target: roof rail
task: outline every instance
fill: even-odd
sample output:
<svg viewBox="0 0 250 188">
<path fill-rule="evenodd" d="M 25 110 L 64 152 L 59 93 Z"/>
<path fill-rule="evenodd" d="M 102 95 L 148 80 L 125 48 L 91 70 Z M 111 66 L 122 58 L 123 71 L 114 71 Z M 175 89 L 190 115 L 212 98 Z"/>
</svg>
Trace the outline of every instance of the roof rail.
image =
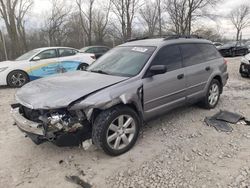
<svg viewBox="0 0 250 188">
<path fill-rule="evenodd" d="M 126 42 L 130 42 L 139 40 L 148 39 L 150 37 L 147 36 L 143 36 L 145 37 L 139 37 L 133 38 L 126 40 Z"/>
<path fill-rule="evenodd" d="M 181 38 L 189 39 L 190 38 L 202 39 L 203 38 L 197 35 L 170 35 L 164 38 L 164 40 L 178 39 Z"/>
</svg>

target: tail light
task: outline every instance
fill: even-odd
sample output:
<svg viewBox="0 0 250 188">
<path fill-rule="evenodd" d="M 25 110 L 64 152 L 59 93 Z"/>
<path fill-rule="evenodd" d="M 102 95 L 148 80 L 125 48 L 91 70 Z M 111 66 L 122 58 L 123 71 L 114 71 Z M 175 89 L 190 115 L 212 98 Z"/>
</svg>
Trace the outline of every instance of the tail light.
<svg viewBox="0 0 250 188">
<path fill-rule="evenodd" d="M 224 64 L 226 64 L 227 66 L 228 62 L 225 58 L 224 60 Z"/>
<path fill-rule="evenodd" d="M 96 59 L 95 55 L 91 55 L 90 57 L 95 60 L 96 60 Z"/>
</svg>

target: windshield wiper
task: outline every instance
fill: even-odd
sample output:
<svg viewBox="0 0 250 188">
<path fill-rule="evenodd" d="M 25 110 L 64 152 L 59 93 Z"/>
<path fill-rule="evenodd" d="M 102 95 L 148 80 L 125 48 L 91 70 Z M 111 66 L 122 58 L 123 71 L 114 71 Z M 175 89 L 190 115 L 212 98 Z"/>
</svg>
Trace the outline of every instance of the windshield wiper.
<svg viewBox="0 0 250 188">
<path fill-rule="evenodd" d="M 103 74 L 109 75 L 110 74 L 106 72 L 101 70 L 90 70 L 90 72 L 98 73 Z"/>
</svg>

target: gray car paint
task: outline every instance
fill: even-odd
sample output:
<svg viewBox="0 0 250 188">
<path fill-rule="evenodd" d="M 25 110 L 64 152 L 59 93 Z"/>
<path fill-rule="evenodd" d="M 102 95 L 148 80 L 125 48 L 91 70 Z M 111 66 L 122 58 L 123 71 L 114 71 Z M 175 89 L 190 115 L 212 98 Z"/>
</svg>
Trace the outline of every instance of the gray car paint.
<svg viewBox="0 0 250 188">
<path fill-rule="evenodd" d="M 150 66 L 152 60 L 162 46 L 173 44 L 192 43 L 211 43 L 210 41 L 198 39 L 181 39 L 164 41 L 163 39 L 152 39 L 130 42 L 120 46 L 153 46 L 157 47 L 155 51 L 139 74 L 132 78 L 128 78 L 89 73 L 78 73 L 65 74 L 61 76 L 55 76 L 54 78 L 42 79 L 24 86 L 16 95 L 17 101 L 24 105 L 36 109 L 49 109 L 54 108 L 67 107 L 71 110 L 83 109 L 89 120 L 95 108 L 105 110 L 119 103 L 128 104 L 133 104 L 136 108 L 138 112 L 142 115 L 144 120 L 146 120 L 159 114 L 159 112 L 165 112 L 177 106 L 183 105 L 190 100 L 204 97 L 210 82 L 215 76 L 219 76 L 225 86 L 228 75 L 222 57 L 212 62 L 206 62 L 194 67 L 188 67 L 173 71 L 160 75 L 156 75 L 152 77 L 143 78 Z M 207 63 L 212 66 L 211 72 L 207 73 L 203 71 Z M 177 81 L 176 76 L 181 73 L 186 75 L 183 80 Z"/>
<path fill-rule="evenodd" d="M 32 109 L 53 109 L 64 108 L 74 101 L 91 93 L 122 81 L 128 79 L 127 77 L 121 77 L 101 74 L 83 71 L 77 71 L 73 72 L 70 72 L 55 76 L 45 78 L 31 82 L 19 89 L 16 94 L 16 98 L 17 102 Z"/>
</svg>

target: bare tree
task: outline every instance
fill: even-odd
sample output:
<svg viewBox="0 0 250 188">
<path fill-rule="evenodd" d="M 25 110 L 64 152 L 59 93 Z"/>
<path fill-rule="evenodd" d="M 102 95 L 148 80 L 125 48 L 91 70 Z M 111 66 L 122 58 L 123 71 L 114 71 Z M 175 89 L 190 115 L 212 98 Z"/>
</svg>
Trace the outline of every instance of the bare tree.
<svg viewBox="0 0 250 188">
<path fill-rule="evenodd" d="M 155 33 L 156 28 L 159 16 L 158 13 L 158 4 L 155 2 L 150 1 L 152 0 L 148 0 L 144 3 L 146 4 L 141 8 L 139 12 L 141 17 L 142 18 L 144 23 L 143 25 L 146 25 L 147 29 L 147 35 L 149 36 L 153 36 Z M 161 34 L 161 28 L 160 30 L 160 36 Z"/>
<path fill-rule="evenodd" d="M 64 36 L 66 35 L 65 30 L 65 25 L 68 17 L 69 11 L 69 9 L 64 6 L 60 0 L 51 0 L 52 6 L 52 10 L 51 8 L 50 12 L 46 12 L 46 13 L 48 16 L 45 21 L 44 28 L 42 31 L 45 32 L 48 38 L 48 45 L 51 46 L 58 45 L 62 45 L 62 40 L 64 40 Z"/>
<path fill-rule="evenodd" d="M 12 57 L 16 57 L 22 53 L 22 44 L 19 42 L 21 41 L 24 43 L 23 46 L 27 46 L 26 44 L 24 24 L 24 18 L 33 3 L 33 0 L 0 0 L 0 15 L 3 19 L 6 26 L 9 37 L 11 42 L 12 56 Z"/>
<path fill-rule="evenodd" d="M 162 36 L 162 0 L 156 0 L 158 15 L 158 20 L 159 26 L 158 24 L 159 28 L 159 36 Z"/>
<path fill-rule="evenodd" d="M 91 45 L 92 43 L 92 36 L 93 18 L 93 7 L 95 0 L 87 0 L 87 4 L 83 4 L 83 1 L 81 0 L 76 0 L 76 1 L 79 11 L 81 23 L 82 28 L 86 34 L 88 39 L 88 45 Z M 83 6 L 88 8 L 86 8 L 84 9 Z"/>
<path fill-rule="evenodd" d="M 125 41 L 128 39 L 130 39 L 132 36 L 132 23 L 135 16 L 135 14 L 139 4 L 139 0 L 112 0 L 113 9 L 112 9 L 114 13 L 117 17 L 119 21 L 121 33 L 122 35 L 122 40 Z"/>
<path fill-rule="evenodd" d="M 249 26 L 250 26 L 250 16 L 249 18 L 250 12 L 250 7 L 247 5 L 242 5 L 238 7 L 237 7 L 231 11 L 230 15 L 230 19 L 237 31 L 236 38 L 237 42 L 239 40 L 240 36 L 240 32 L 245 28 Z"/>
<path fill-rule="evenodd" d="M 93 30 L 93 31 L 95 35 L 95 39 L 96 43 L 101 44 L 105 43 L 104 42 L 104 39 L 107 33 L 107 27 L 109 19 L 109 17 L 111 6 L 111 0 L 109 0 L 106 8 L 105 5 L 102 5 L 102 6 L 104 10 L 101 10 L 99 9 L 95 11 L 96 13 L 95 15 L 94 13 Z M 106 1 L 105 3 L 107 3 Z"/>
<path fill-rule="evenodd" d="M 192 22 L 198 17 L 203 16 L 202 14 L 203 10 L 204 10 L 210 6 L 213 6 L 217 4 L 220 0 L 169 0 L 165 3 L 166 5 L 166 9 L 170 17 L 171 23 L 174 25 L 175 33 L 179 34 L 183 34 L 190 35 L 191 33 Z"/>
</svg>

